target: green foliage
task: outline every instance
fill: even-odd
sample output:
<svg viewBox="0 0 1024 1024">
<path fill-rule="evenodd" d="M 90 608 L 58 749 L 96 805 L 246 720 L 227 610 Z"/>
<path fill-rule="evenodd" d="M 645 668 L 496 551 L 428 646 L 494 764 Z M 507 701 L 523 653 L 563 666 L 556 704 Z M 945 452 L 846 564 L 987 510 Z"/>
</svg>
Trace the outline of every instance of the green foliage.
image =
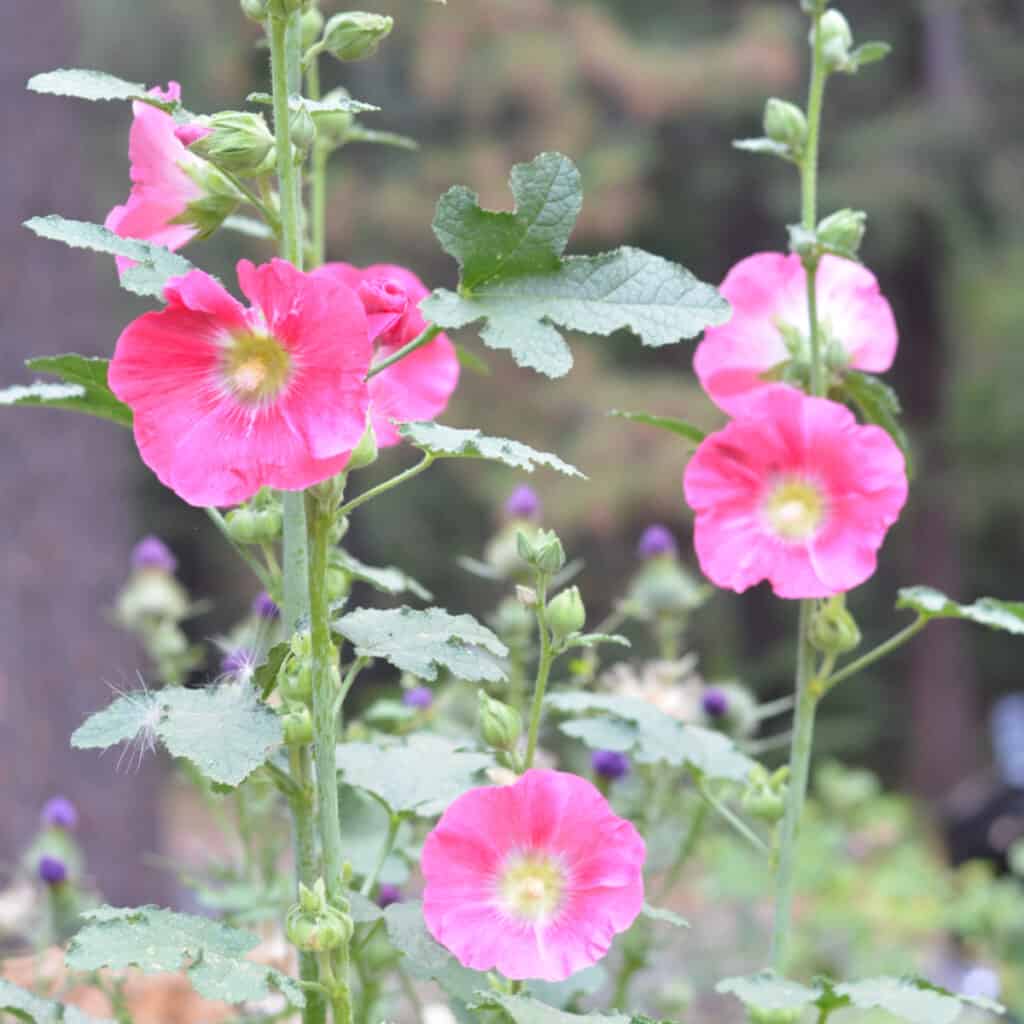
<svg viewBox="0 0 1024 1024">
<path fill-rule="evenodd" d="M 33 370 L 58 376 L 64 382 L 60 384 L 39 383 L 26 387 L 12 387 L 0 392 L 0 404 L 27 404 L 66 408 L 96 416 L 129 427 L 133 424 L 131 409 L 116 398 L 107 384 L 107 372 L 109 360 L 68 354 L 59 356 L 35 358 L 27 361 L 26 365 Z"/>
<path fill-rule="evenodd" d="M 900 589 L 896 608 L 913 610 L 927 620 L 950 618 L 967 620 L 994 629 L 1024 636 L 1024 602 L 1003 601 L 987 597 L 978 600 L 969 605 L 958 604 L 937 590 L 924 585 Z"/>
<path fill-rule="evenodd" d="M 662 429 L 684 438 L 695 446 L 700 444 L 707 436 L 707 432 L 680 419 L 643 413 L 612 410 L 611 415 L 625 419 L 629 421 Z"/>
<path fill-rule="evenodd" d="M 474 1005 L 474 1009 L 490 1009 L 503 1010 L 515 1024 L 631 1024 L 631 1017 L 620 1014 L 608 1014 L 594 1013 L 584 1015 L 564 1012 L 537 1000 L 523 995 L 508 995 L 494 992 L 481 995 Z"/>
<path fill-rule="evenodd" d="M 909 440 L 900 420 L 901 406 L 896 392 L 878 376 L 849 370 L 843 377 L 843 392 L 845 397 L 854 404 L 866 422 L 880 426 L 891 436 L 904 455 L 909 476 L 913 476 L 913 464 Z"/>
<path fill-rule="evenodd" d="M 339 817 L 342 824 L 342 850 L 345 861 L 349 862 L 355 875 L 364 878 L 375 870 L 388 833 L 390 815 L 379 801 L 348 785 L 339 785 Z M 379 881 L 401 885 L 408 880 L 409 870 L 406 860 L 398 852 L 392 852 L 386 860 L 380 872 Z M 399 830 L 395 845 L 398 850 L 408 841 L 408 826 L 403 824 Z M 362 918 L 355 918 L 356 904 L 352 906 L 355 920 L 367 919 L 365 906 Z"/>
<path fill-rule="evenodd" d="M 87 1015 L 76 1008 L 41 998 L 0 978 L 0 1015 L 9 1014 L 17 1020 L 33 1024 L 112 1024 L 112 1022 Z"/>
<path fill-rule="evenodd" d="M 439 669 L 445 669 L 454 676 L 469 681 L 501 682 L 507 677 L 501 660 L 508 652 L 504 644 L 488 629 L 468 615 L 453 615 L 439 608 L 420 610 L 403 607 L 398 609 L 360 609 L 335 620 L 334 629 L 354 645 L 359 656 L 384 659 L 401 670 L 431 681 L 436 680 Z"/>
<path fill-rule="evenodd" d="M 145 85 L 126 81 L 102 71 L 86 69 L 59 69 L 33 76 L 26 85 L 28 89 L 38 93 L 79 98 L 91 101 L 141 101 L 168 112 L 173 112 L 180 105 L 174 101 L 166 101 L 149 94 Z"/>
<path fill-rule="evenodd" d="M 581 472 L 552 454 L 540 452 L 526 445 L 509 439 L 488 437 L 482 434 L 479 430 L 454 428 L 431 422 L 404 423 L 397 427 L 399 434 L 416 447 L 439 458 L 478 458 L 499 462 L 510 467 L 531 472 L 538 466 L 550 468 L 569 476 L 585 478 Z"/>
<path fill-rule="evenodd" d="M 238 682 L 200 690 L 177 688 L 121 696 L 107 708 L 91 716 L 71 737 L 71 745 L 77 748 L 105 748 L 138 738 L 141 750 L 151 749 L 159 737 L 172 755 L 186 757 L 212 782 L 235 787 L 266 761 L 270 753 L 282 740 L 280 721 L 271 709 L 261 702 L 251 684 Z"/>
<path fill-rule="evenodd" d="M 90 971 L 106 967 L 115 968 L 137 967 L 147 973 L 178 971 L 184 964 L 194 987 L 203 997 L 235 1003 L 265 998 L 275 991 L 281 992 L 292 1006 L 301 1007 L 306 1003 L 302 991 L 293 980 L 275 969 L 243 959 L 260 942 L 256 936 L 208 919 L 173 912 L 155 907 L 115 908 L 107 906 L 83 914 L 88 922 L 72 940 L 67 953 L 67 964 L 75 970 Z"/>
<path fill-rule="evenodd" d="M 329 97 L 319 100 L 294 95 L 289 98 L 289 108 L 293 113 L 304 109 L 312 115 L 326 113 L 359 113 L 380 111 L 378 106 L 354 99 L 335 89 Z M 248 102 L 269 106 L 273 103 L 272 95 L 265 92 L 252 92 L 246 98 Z"/>
<path fill-rule="evenodd" d="M 481 772 L 494 763 L 489 755 L 461 749 L 459 744 L 437 735 L 421 733 L 412 736 L 406 741 L 387 744 L 347 743 L 337 747 L 337 767 L 345 782 L 369 793 L 395 813 L 423 817 L 433 817 L 439 814 L 455 799 L 467 790 L 479 785 Z"/>
<path fill-rule="evenodd" d="M 452 187 L 439 201 L 433 227 L 443 249 L 460 263 L 459 293 L 437 290 L 420 304 L 425 315 L 441 327 L 456 328 L 486 319 L 480 336 L 489 347 L 510 351 L 517 363 L 556 378 L 572 367 L 572 354 L 556 326 L 605 336 L 619 329 L 630 329 L 648 346 L 668 345 L 727 319 L 730 307 L 713 288 L 698 281 L 688 271 L 659 257 L 628 247 L 592 257 L 562 257 L 582 204 L 579 173 L 570 159 L 558 153 L 543 153 L 528 164 L 515 165 L 509 179 L 516 206 L 513 213 L 481 210 L 477 195 L 464 187 Z"/>
<path fill-rule="evenodd" d="M 644 903 L 641 913 L 643 917 L 655 921 L 668 924 L 674 927 L 683 928 L 690 928 L 689 922 L 678 914 L 668 909 L 654 907 L 649 904 Z"/>
<path fill-rule="evenodd" d="M 633 698 L 578 692 L 565 692 L 546 697 L 546 703 L 553 711 L 570 717 L 559 726 L 564 733 L 580 740 L 592 749 L 610 749 L 629 753 L 638 762 L 644 764 L 665 763 L 675 766 L 686 766 L 711 780 L 744 782 L 756 763 L 738 749 L 730 739 L 723 734 L 683 723 L 644 701 Z"/>
<path fill-rule="evenodd" d="M 127 290 L 139 295 L 162 298 L 165 284 L 170 278 L 187 273 L 194 268 L 189 261 L 161 246 L 139 240 L 122 238 L 101 225 L 68 219 L 57 215 L 30 218 L 24 225 L 41 237 L 58 241 L 75 248 L 82 248 L 132 260 L 136 264 L 120 274 L 120 284 Z"/>
<path fill-rule="evenodd" d="M 424 586 L 397 567 L 375 567 L 367 565 L 345 551 L 339 549 L 336 553 L 336 563 L 355 580 L 366 583 L 378 590 L 392 596 L 398 596 L 404 593 L 408 593 L 422 600 L 428 601 L 432 599 L 432 594 Z"/>
<path fill-rule="evenodd" d="M 726 979 L 718 984 L 717 991 L 735 996 L 746 1005 L 761 1011 L 801 1010 L 813 1006 L 827 1015 L 834 1010 L 850 1007 L 866 1010 L 881 1010 L 911 1024 L 953 1024 L 966 1005 L 996 1013 L 1003 1013 L 1003 1008 L 989 1000 L 958 995 L 918 978 L 877 978 L 852 983 L 836 984 L 825 978 L 816 979 L 812 987 L 787 980 L 768 970 L 751 977 Z"/>
</svg>

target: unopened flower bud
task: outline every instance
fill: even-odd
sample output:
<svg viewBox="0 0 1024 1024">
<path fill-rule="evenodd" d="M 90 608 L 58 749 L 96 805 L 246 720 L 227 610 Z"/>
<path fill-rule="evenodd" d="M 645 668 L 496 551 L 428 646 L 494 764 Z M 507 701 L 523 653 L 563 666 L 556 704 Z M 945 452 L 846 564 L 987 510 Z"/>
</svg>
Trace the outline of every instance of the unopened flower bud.
<svg viewBox="0 0 1024 1024">
<path fill-rule="evenodd" d="M 257 22 L 261 22 L 267 17 L 268 11 L 268 0 L 240 0 L 240 5 L 243 12 L 249 19 Z"/>
<path fill-rule="evenodd" d="M 422 686 L 418 686 L 405 691 L 402 696 L 402 702 L 405 706 L 421 710 L 429 709 L 433 703 L 433 693 L 428 687 Z"/>
<path fill-rule="evenodd" d="M 301 19 L 301 37 L 303 50 L 308 49 L 317 42 L 324 27 L 324 15 L 313 6 L 304 12 Z"/>
<path fill-rule="evenodd" d="M 190 144 L 190 150 L 227 171 L 245 176 L 255 173 L 268 157 L 275 144 L 275 139 L 262 116 L 251 112 L 226 111 L 212 115 L 204 123 L 209 130 Z"/>
<path fill-rule="evenodd" d="M 77 827 L 78 815 L 75 805 L 67 798 L 63 796 L 57 796 L 48 800 L 44 805 L 41 812 L 41 821 L 44 827 L 57 828 L 68 831 L 72 831 Z"/>
<path fill-rule="evenodd" d="M 785 145 L 794 153 L 801 153 L 808 134 L 808 124 L 804 112 L 795 104 L 775 98 L 770 98 L 766 104 L 764 115 L 764 130 L 767 137 L 778 143 Z"/>
<path fill-rule="evenodd" d="M 505 501 L 503 508 L 504 515 L 510 519 L 539 520 L 541 513 L 541 505 L 539 497 L 530 486 L 524 484 L 518 486 Z"/>
<path fill-rule="evenodd" d="M 378 459 L 378 446 L 372 420 L 368 417 L 366 427 L 360 440 L 351 454 L 346 467 L 346 472 L 360 469 L 370 465 Z"/>
<path fill-rule="evenodd" d="M 378 888 L 376 900 L 377 905 L 382 908 L 386 908 L 391 905 L 402 902 L 403 896 L 402 892 L 399 886 L 388 883 L 381 883 Z"/>
<path fill-rule="evenodd" d="M 326 94 L 323 98 L 325 109 L 311 111 L 317 130 L 317 138 L 325 143 L 339 144 L 344 142 L 354 122 L 354 116 L 351 112 L 335 109 L 329 109 L 332 101 L 351 98 L 349 92 L 339 87 Z"/>
<path fill-rule="evenodd" d="M 532 609 L 536 607 L 538 602 L 538 595 L 534 588 L 524 585 L 516 585 L 516 597 L 517 601 L 522 608 Z"/>
<path fill-rule="evenodd" d="M 702 708 L 705 719 L 705 724 L 736 738 L 746 738 L 755 732 L 758 724 L 757 707 L 756 701 L 746 688 L 736 683 L 721 683 L 708 688 L 702 698 Z"/>
<path fill-rule="evenodd" d="M 478 693 L 479 699 L 479 721 L 481 736 L 487 745 L 497 750 L 509 752 L 514 750 L 521 734 L 522 724 L 520 713 L 512 707 L 492 698 L 481 689 Z"/>
<path fill-rule="evenodd" d="M 578 587 L 574 586 L 561 592 L 552 599 L 547 608 L 547 621 L 553 633 L 557 638 L 562 639 L 580 631 L 585 623 L 586 615 L 585 608 Z"/>
<path fill-rule="evenodd" d="M 134 573 L 117 597 L 116 616 L 119 623 L 126 628 L 135 630 L 150 626 L 157 620 L 181 621 L 188 616 L 190 606 L 188 593 L 177 579 L 162 569 L 138 571 Z"/>
<path fill-rule="evenodd" d="M 311 889 L 300 884 L 299 901 L 289 910 L 286 920 L 286 930 L 288 938 L 299 950 L 306 952 L 324 952 L 339 948 L 349 942 L 355 928 L 350 914 L 331 906 L 327 902 L 322 879 Z"/>
<path fill-rule="evenodd" d="M 627 755 L 618 751 L 604 750 L 593 751 L 591 758 L 592 768 L 597 775 L 610 781 L 619 780 L 630 773 L 630 762 Z"/>
<path fill-rule="evenodd" d="M 281 717 L 281 723 L 284 742 L 286 746 L 300 746 L 310 743 L 313 738 L 313 726 L 311 714 L 309 708 L 301 705 L 292 705 L 289 711 Z"/>
<path fill-rule="evenodd" d="M 292 13 L 301 9 L 303 5 L 304 0 L 266 0 L 266 4 L 269 14 L 279 17 L 285 17 Z"/>
<path fill-rule="evenodd" d="M 228 532 L 232 539 L 240 544 L 253 544 L 270 543 L 277 539 L 282 529 L 282 511 L 274 506 L 262 506 L 247 504 L 228 511 L 225 520 Z"/>
<path fill-rule="evenodd" d="M 810 643 L 819 651 L 827 655 L 839 655 L 855 649 L 861 643 L 861 634 L 856 622 L 846 606 L 842 595 L 838 595 L 821 604 L 812 617 L 809 634 Z"/>
<path fill-rule="evenodd" d="M 131 557 L 131 564 L 134 569 L 156 569 L 172 575 L 177 569 L 177 560 L 164 542 L 155 536 L 150 535 L 139 541 L 132 550 Z"/>
<path fill-rule="evenodd" d="M 327 23 L 323 35 L 323 48 L 337 59 L 343 61 L 358 61 L 371 57 L 377 52 L 380 42 L 390 34 L 394 23 L 392 17 L 364 12 L 343 12 L 333 16 Z"/>
<path fill-rule="evenodd" d="M 819 223 L 817 232 L 819 242 L 826 248 L 844 256 L 854 257 L 858 253 L 866 230 L 866 214 L 862 211 L 843 209 L 825 218 Z"/>
<path fill-rule="evenodd" d="M 675 557 L 678 552 L 676 541 L 670 530 L 661 524 L 653 524 L 645 529 L 638 542 L 636 552 L 638 558 L 644 561 L 663 556 Z"/>
<path fill-rule="evenodd" d="M 785 813 L 786 802 L 785 791 L 785 785 L 777 789 L 764 785 L 759 785 L 751 788 L 743 794 L 741 802 L 743 807 L 750 815 L 768 823 L 773 824 L 781 820 Z"/>
<path fill-rule="evenodd" d="M 562 569 L 565 563 L 565 554 L 560 539 L 553 531 L 539 531 L 532 537 L 521 529 L 517 534 L 517 545 L 520 558 L 528 564 L 545 573 L 552 574 Z"/>
<path fill-rule="evenodd" d="M 308 152 L 316 139 L 316 125 L 304 102 L 291 112 L 289 124 L 289 137 L 296 150 L 301 154 Z"/>
<path fill-rule="evenodd" d="M 829 70 L 841 70 L 849 64 L 851 55 L 850 51 L 853 44 L 852 32 L 847 20 L 841 12 L 831 8 L 822 15 L 819 25 L 823 55 Z"/>
<path fill-rule="evenodd" d="M 38 861 L 37 870 L 38 876 L 42 882 L 49 886 L 56 886 L 66 882 L 68 875 L 68 870 L 64 861 L 52 855 L 44 855 Z"/>
<path fill-rule="evenodd" d="M 728 695 L 723 691 L 715 687 L 708 687 L 702 695 L 701 702 L 703 711 L 709 718 L 716 719 L 721 718 L 728 712 L 729 706 Z"/>
</svg>

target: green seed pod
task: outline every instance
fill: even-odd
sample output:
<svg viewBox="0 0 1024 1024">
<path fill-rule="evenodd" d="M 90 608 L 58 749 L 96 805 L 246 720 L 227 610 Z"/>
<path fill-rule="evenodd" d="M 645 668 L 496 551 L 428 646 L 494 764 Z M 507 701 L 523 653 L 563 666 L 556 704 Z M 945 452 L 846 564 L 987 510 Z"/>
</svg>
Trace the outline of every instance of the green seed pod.
<svg viewBox="0 0 1024 1024">
<path fill-rule="evenodd" d="M 212 131 L 191 144 L 190 150 L 229 172 L 246 176 L 256 173 L 274 148 L 275 140 L 262 115 L 250 112 L 226 111 L 211 116 L 205 123 Z"/>
<path fill-rule="evenodd" d="M 571 634 L 579 632 L 585 623 L 586 615 L 585 608 L 578 587 L 574 586 L 555 595 L 547 608 L 547 621 L 554 635 L 559 639 L 563 640 Z"/>
<path fill-rule="evenodd" d="M 775 98 L 770 98 L 766 104 L 764 115 L 764 129 L 766 136 L 776 142 L 786 145 L 795 153 L 801 152 L 806 141 L 808 130 L 807 120 L 803 111 L 795 104 Z"/>
<path fill-rule="evenodd" d="M 860 248 L 866 229 L 866 212 L 849 209 L 843 209 L 825 218 L 819 223 L 817 231 L 819 242 L 827 248 L 845 256 L 855 257 Z"/>
<path fill-rule="evenodd" d="M 358 61 L 371 57 L 377 52 L 380 42 L 390 34 L 394 23 L 392 17 L 362 12 L 343 12 L 333 16 L 327 23 L 323 35 L 323 48 L 337 59 L 343 61 Z"/>
<path fill-rule="evenodd" d="M 478 693 L 479 701 L 479 723 L 481 736 L 486 744 L 494 749 L 509 752 L 514 750 L 518 742 L 522 728 L 521 716 L 515 709 L 487 695 L 481 689 Z"/>
</svg>

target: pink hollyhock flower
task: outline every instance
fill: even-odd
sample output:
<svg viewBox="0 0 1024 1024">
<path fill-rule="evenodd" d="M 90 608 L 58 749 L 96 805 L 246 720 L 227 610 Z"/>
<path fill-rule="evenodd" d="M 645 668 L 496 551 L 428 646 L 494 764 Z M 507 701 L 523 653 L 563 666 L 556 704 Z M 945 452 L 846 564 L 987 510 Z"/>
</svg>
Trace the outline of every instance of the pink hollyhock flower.
<svg viewBox="0 0 1024 1024">
<path fill-rule="evenodd" d="M 477 788 L 464 794 L 451 804 L 425 842 L 421 864 L 425 879 L 424 914 L 429 932 L 467 967 L 482 971 L 496 969 L 508 978 L 559 981 L 603 958 L 616 934 L 630 927 L 642 908 L 645 843 L 631 823 L 616 816 L 606 800 L 592 784 L 576 775 L 548 770 L 530 770 L 510 786 Z"/>
<path fill-rule="evenodd" d="M 133 409 L 135 436 L 142 458 L 160 480 L 192 505 L 225 506 L 245 501 L 263 486 L 297 491 L 341 472 L 364 432 L 370 397 L 364 380 L 372 354 L 365 313 L 356 293 L 339 282 L 302 273 L 282 259 L 258 267 L 244 260 L 237 265 L 240 286 L 255 308 L 245 308 L 211 277 L 198 269 L 167 283 L 165 310 L 145 314 L 129 325 L 118 340 L 108 379 L 113 392 Z"/>
<path fill-rule="evenodd" d="M 719 407 L 733 415 L 740 413 L 749 401 L 773 383 L 763 378 L 770 371 L 791 360 L 796 372 L 809 366 L 809 323 L 805 271 L 798 254 L 761 253 L 746 258 L 731 269 L 720 289 L 733 307 L 733 317 L 722 326 L 709 328 L 694 355 L 694 369 L 706 392 Z M 869 372 L 885 372 L 893 364 L 898 338 L 894 315 L 873 274 L 860 264 L 826 254 L 820 263 L 817 279 L 819 321 L 823 331 L 823 354 L 827 367 L 839 371 L 848 367 Z"/>
<path fill-rule="evenodd" d="M 741 592 L 763 580 L 768 580 L 777 596 L 785 598 L 820 598 L 847 591 L 868 579 L 875 570 L 877 551 L 906 501 L 907 485 L 904 458 L 893 440 L 878 426 L 860 426 L 846 406 L 821 398 L 809 397 L 792 388 L 781 385 L 763 394 L 744 414 L 702 442 L 683 475 L 686 499 L 696 513 L 695 546 L 702 570 L 718 586 Z"/>
<path fill-rule="evenodd" d="M 133 105 L 134 116 L 129 139 L 130 173 L 132 185 L 127 203 L 113 208 L 106 219 L 105 227 L 122 237 L 139 239 L 164 246 L 173 251 L 180 249 L 201 233 L 200 226 L 186 219 L 189 206 L 202 200 L 207 195 L 195 177 L 208 168 L 207 162 L 189 151 L 179 136 L 181 130 L 171 115 L 146 103 L 136 101 Z M 150 93 L 163 101 L 180 100 L 180 85 L 171 81 L 166 90 L 155 88 Z M 121 271 L 132 265 L 132 261 L 118 256 L 118 267 Z M 200 136 L 192 132 L 191 141 Z"/>
<path fill-rule="evenodd" d="M 431 342 L 369 380 L 372 420 L 378 446 L 398 444 L 401 440 L 392 421 L 403 422 L 433 419 L 445 409 L 459 379 L 459 365 L 453 344 L 443 333 Z M 417 276 L 403 267 L 387 264 L 375 264 L 362 269 L 345 263 L 329 263 L 315 273 L 339 280 L 357 292 L 363 301 L 368 317 L 371 338 L 374 342 L 374 362 L 381 361 L 418 336 L 427 326 L 417 304 L 430 292 Z"/>
</svg>

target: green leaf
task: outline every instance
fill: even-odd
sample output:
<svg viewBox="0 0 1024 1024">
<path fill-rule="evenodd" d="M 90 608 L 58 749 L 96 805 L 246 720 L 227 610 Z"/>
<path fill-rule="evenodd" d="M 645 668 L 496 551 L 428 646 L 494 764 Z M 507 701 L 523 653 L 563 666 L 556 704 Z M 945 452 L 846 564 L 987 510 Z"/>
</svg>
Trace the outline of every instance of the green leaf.
<svg viewBox="0 0 1024 1024">
<path fill-rule="evenodd" d="M 446 949 L 436 942 L 426 929 L 421 902 L 404 902 L 390 905 L 384 912 L 385 926 L 391 943 L 404 956 L 403 965 L 407 972 L 415 978 L 435 981 L 453 998 L 467 1003 L 488 986 L 488 975 L 462 966 Z"/>
<path fill-rule="evenodd" d="M 530 981 L 526 983 L 524 993 L 535 998 L 552 1007 L 562 1009 L 582 997 L 596 994 L 604 988 L 609 979 L 607 971 L 600 963 L 577 972 L 561 982 Z"/>
<path fill-rule="evenodd" d="M 131 740 L 141 732 L 154 737 L 161 713 L 161 703 L 158 693 L 143 692 L 124 694 L 106 708 L 90 716 L 71 736 L 71 746 L 80 749 L 106 749 L 119 743 Z"/>
<path fill-rule="evenodd" d="M 223 220 L 222 227 L 248 237 L 260 239 L 271 239 L 275 237 L 271 228 L 264 222 L 255 218 L 239 215 L 232 215 Z"/>
<path fill-rule="evenodd" d="M 301 1007 L 305 1002 L 302 991 L 292 979 L 273 969 L 242 958 L 260 942 L 256 936 L 208 919 L 177 913 L 151 906 L 135 908 L 102 907 L 82 914 L 88 922 L 70 942 L 66 959 L 72 969 L 85 971 L 136 966 L 147 973 L 178 971 L 184 965 L 196 990 L 206 998 L 238 1002 L 265 998 L 275 991 L 280 991 L 292 1006 Z"/>
<path fill-rule="evenodd" d="M 107 382 L 109 360 L 72 354 L 35 358 L 27 361 L 26 366 L 33 371 L 51 374 L 60 378 L 67 387 L 78 389 L 78 395 L 66 401 L 49 401 L 44 404 L 54 404 L 100 417 L 130 428 L 132 424 L 132 413 L 129 407 L 116 398 Z"/>
<path fill-rule="evenodd" d="M 1024 602 L 1003 601 L 987 597 L 982 598 L 969 605 L 958 604 L 939 591 L 926 585 L 900 589 L 896 608 L 913 610 L 926 619 L 963 619 L 991 628 L 1024 636 Z"/>
<path fill-rule="evenodd" d="M 592 633 L 594 634 L 580 634 L 568 637 L 567 646 L 572 647 L 592 648 L 604 644 L 612 644 L 624 647 L 631 647 L 631 642 L 625 636 L 614 634 Z"/>
<path fill-rule="evenodd" d="M 387 744 L 355 743 L 340 744 L 337 749 L 337 767 L 345 782 L 371 794 L 395 813 L 427 817 L 437 816 L 458 796 L 479 784 L 482 771 L 494 763 L 489 755 L 461 749 L 458 744 L 435 734 L 420 733 L 410 736 L 406 741 Z"/>
<path fill-rule="evenodd" d="M 418 151 L 421 145 L 413 138 L 393 132 L 370 130 L 355 123 L 345 134 L 344 141 L 346 145 L 354 143 L 364 143 L 382 145 L 412 151 Z"/>
<path fill-rule="evenodd" d="M 570 370 L 573 356 L 557 327 L 603 335 L 628 327 L 650 347 L 671 344 L 729 318 L 729 306 L 713 288 L 698 281 L 688 271 L 659 257 L 628 247 L 593 257 L 562 257 L 582 204 L 579 173 L 570 159 L 558 153 L 544 153 L 528 164 L 515 165 L 509 179 L 516 207 L 512 213 L 481 210 L 477 195 L 464 187 L 453 187 L 439 201 L 433 227 L 443 249 L 460 263 L 459 293 L 437 290 L 420 304 L 426 317 L 444 328 L 458 328 L 483 319 L 487 322 L 480 335 L 487 346 L 510 351 L 517 363 L 557 378 Z"/>
<path fill-rule="evenodd" d="M 294 94 L 289 97 L 289 108 L 294 112 L 304 107 L 310 114 L 331 113 L 358 113 L 380 111 L 378 106 L 354 99 L 339 92 L 327 98 L 320 100 L 314 100 Z M 273 95 L 265 92 L 252 92 L 246 98 L 248 102 L 268 106 L 273 105 Z"/>
<path fill-rule="evenodd" d="M 746 1006 L 763 1011 L 786 1010 L 799 1010 L 815 1004 L 822 994 L 821 989 L 809 987 L 780 977 L 771 971 L 764 971 L 754 976 L 723 979 L 716 986 L 716 992 L 735 996 Z"/>
<path fill-rule="evenodd" d="M 364 878 L 375 869 L 388 833 L 390 815 L 380 802 L 367 794 L 343 783 L 339 788 L 339 816 L 342 823 L 342 858 L 350 864 L 356 877 Z M 378 879 L 382 882 L 401 885 L 409 880 L 409 868 L 405 859 L 397 852 L 392 852 L 385 862 Z M 403 824 L 399 829 L 395 844 L 396 851 L 409 841 L 408 825 Z"/>
<path fill-rule="evenodd" d="M 488 377 L 492 375 L 492 371 L 488 363 L 481 356 L 462 345 L 455 344 L 456 354 L 460 367 L 479 376 Z"/>
<path fill-rule="evenodd" d="M 0 978 L 0 1017 L 5 1013 L 29 1024 L 113 1024 L 112 1021 L 91 1017 L 76 1008 L 41 998 Z"/>
<path fill-rule="evenodd" d="M 473 1007 L 475 1009 L 493 1009 L 502 1010 L 510 1017 L 514 1024 L 631 1024 L 631 1017 L 616 1013 L 608 1014 L 595 1013 L 585 1014 L 575 1014 L 559 1010 L 535 999 L 521 995 L 508 995 L 492 992 L 480 993 Z"/>
<path fill-rule="evenodd" d="M 864 66 L 884 60 L 892 51 L 891 45 L 881 41 L 872 41 L 857 46 L 849 57 L 857 70 Z"/>
<path fill-rule="evenodd" d="M 485 436 L 479 430 L 454 428 L 431 422 L 414 422 L 397 425 L 398 433 L 416 447 L 439 458 L 478 458 L 499 462 L 510 467 L 532 473 L 538 465 L 556 470 L 566 475 L 586 479 L 582 473 L 553 454 L 540 452 L 526 445 L 512 440 Z"/>
<path fill-rule="evenodd" d="M 734 149 L 761 155 L 771 155 L 793 161 L 794 156 L 789 146 L 766 137 L 757 137 L 737 140 L 732 143 Z"/>
<path fill-rule="evenodd" d="M 266 761 L 271 751 L 283 741 L 280 720 L 273 710 L 260 701 L 253 687 L 248 682 L 235 682 L 212 688 L 193 690 L 181 688 L 163 691 L 160 695 L 164 713 L 156 729 L 171 755 L 188 758 L 209 780 L 228 786 L 237 786 Z"/>
<path fill-rule="evenodd" d="M 912 1024 L 953 1024 L 967 1004 L 997 1014 L 1005 1012 L 1003 1007 L 989 1000 L 957 995 L 919 978 L 894 978 L 885 977 L 835 985 L 835 994 L 849 1000 L 849 1004 L 863 1010 L 880 1009 Z"/>
<path fill-rule="evenodd" d="M 699 445 L 707 436 L 707 432 L 684 421 L 674 418 L 643 413 L 612 410 L 610 415 L 620 417 L 630 421 L 662 429 L 682 437 L 695 445 Z"/>
<path fill-rule="evenodd" d="M 611 749 L 629 753 L 637 762 L 646 764 L 665 763 L 676 766 L 686 765 L 711 780 L 741 782 L 746 780 L 755 763 L 738 749 L 730 739 L 723 734 L 681 722 L 648 703 L 635 698 L 579 692 L 565 692 L 546 697 L 547 706 L 560 714 L 573 717 L 559 726 L 564 733 L 579 739 L 593 749 Z M 597 725 L 589 716 L 604 716 L 605 722 Z"/>
<path fill-rule="evenodd" d="M 142 101 L 170 113 L 179 105 L 174 101 L 165 101 L 149 94 L 146 86 L 140 83 L 129 82 L 102 71 L 86 69 L 59 69 L 54 71 L 38 74 L 32 77 L 27 84 L 28 89 L 37 93 L 72 97 L 93 101 Z"/>
<path fill-rule="evenodd" d="M 401 670 L 430 681 L 436 680 L 439 668 L 448 670 L 454 677 L 470 681 L 501 682 L 507 677 L 502 660 L 508 653 L 507 648 L 492 632 L 468 615 L 453 615 L 439 608 L 420 610 L 403 607 L 398 609 L 360 609 L 335 620 L 334 628 L 354 645 L 358 656 L 384 659 Z"/>
<path fill-rule="evenodd" d="M 675 927 L 682 928 L 689 928 L 690 926 L 688 921 L 676 913 L 666 908 L 655 908 L 645 902 L 640 914 L 648 919 L 669 924 Z"/>
<path fill-rule="evenodd" d="M 194 268 L 189 261 L 163 247 L 139 240 L 122 238 L 101 225 L 63 218 L 57 214 L 43 217 L 36 217 L 25 222 L 25 226 L 41 237 L 62 242 L 70 246 L 130 259 L 137 264 L 120 275 L 120 284 L 126 289 L 140 295 L 163 298 L 164 287 L 168 279 L 187 273 Z"/>
<path fill-rule="evenodd" d="M 913 465 L 909 439 L 900 421 L 901 407 L 897 394 L 890 386 L 876 376 L 856 371 L 848 371 L 843 377 L 843 390 L 845 395 L 856 407 L 865 421 L 882 427 L 893 439 L 904 455 L 906 461 L 908 477 L 913 477 Z"/>
<path fill-rule="evenodd" d="M 266 699 L 275 687 L 280 669 L 291 650 L 290 641 L 286 640 L 277 643 L 269 650 L 263 663 L 256 668 L 253 673 L 253 684 L 262 698 Z"/>
<path fill-rule="evenodd" d="M 397 596 L 407 592 L 422 600 L 431 600 L 433 595 L 420 583 L 396 567 L 375 567 L 367 565 L 341 549 L 337 549 L 335 556 L 338 565 L 354 579 L 366 583 L 378 590 L 392 596 Z"/>
</svg>

